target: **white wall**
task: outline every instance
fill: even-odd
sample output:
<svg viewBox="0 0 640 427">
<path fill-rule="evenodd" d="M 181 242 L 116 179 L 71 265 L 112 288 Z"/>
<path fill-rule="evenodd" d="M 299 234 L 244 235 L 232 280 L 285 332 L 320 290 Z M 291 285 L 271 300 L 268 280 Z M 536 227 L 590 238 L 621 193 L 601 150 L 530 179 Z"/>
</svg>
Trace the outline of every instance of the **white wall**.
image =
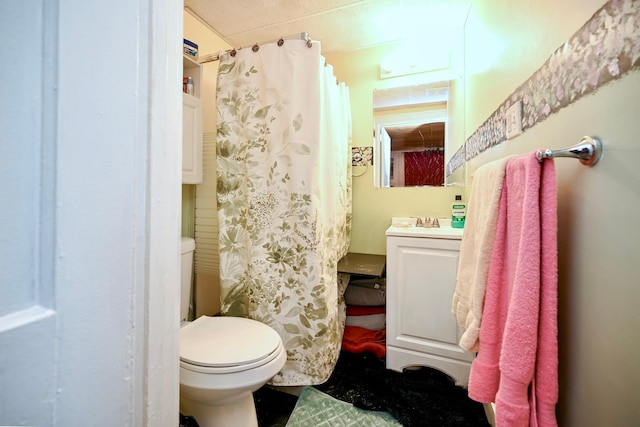
<svg viewBox="0 0 640 427">
<path fill-rule="evenodd" d="M 386 254 L 386 244 L 385 231 L 390 226 L 392 217 L 427 217 L 451 217 L 450 207 L 457 194 L 463 194 L 461 187 L 425 187 L 379 188 L 374 187 L 373 166 L 358 166 L 353 168 L 352 221 L 352 231 L 349 251 L 357 253 Z M 381 80 L 379 76 L 379 63 L 397 47 L 396 43 L 353 51 L 326 53 L 327 62 L 332 65 L 337 79 L 349 86 L 352 118 L 352 147 L 371 147 L 373 143 L 373 93 L 375 89 L 386 89 L 393 87 L 423 83 L 425 78 L 434 78 L 432 74 L 417 74 Z M 451 96 L 452 106 L 448 131 L 450 140 L 462 141 L 463 120 L 459 100 L 459 90 L 462 86 L 459 79 L 452 82 Z M 435 70 L 436 80 L 443 77 Z"/>
<path fill-rule="evenodd" d="M 217 314 L 220 310 L 217 207 L 216 202 L 216 149 L 215 145 L 216 119 L 216 85 L 218 66 L 218 61 L 214 61 L 203 64 L 203 84 L 201 95 L 203 106 L 203 183 L 196 185 L 195 212 L 195 236 L 196 242 L 195 265 L 195 316 Z M 231 48 L 229 44 L 225 42 L 207 26 L 189 12 L 184 11 L 184 37 L 198 44 L 200 55 L 213 54 Z"/>
<path fill-rule="evenodd" d="M 506 155 L 527 152 L 540 148 L 560 149 L 576 144 L 583 135 L 599 136 L 604 144 L 604 154 L 599 164 L 589 168 L 572 159 L 556 159 L 559 205 L 559 287 L 560 401 L 558 407 L 559 425 L 568 427 L 599 426 L 628 426 L 637 424 L 640 414 L 637 398 L 640 394 L 640 344 L 638 340 L 640 288 L 640 230 L 635 213 L 640 209 L 640 138 L 640 120 L 640 72 L 636 69 L 620 79 L 610 82 L 547 118 L 517 137 L 483 152 L 467 164 L 471 173 L 481 164 Z M 466 123 L 468 136 L 523 82 L 604 4 L 602 0 L 556 2 L 552 0 L 529 0 L 516 3 L 503 0 L 478 0 L 473 3 L 468 26 Z M 479 56 L 477 48 L 480 44 L 486 47 Z"/>
</svg>

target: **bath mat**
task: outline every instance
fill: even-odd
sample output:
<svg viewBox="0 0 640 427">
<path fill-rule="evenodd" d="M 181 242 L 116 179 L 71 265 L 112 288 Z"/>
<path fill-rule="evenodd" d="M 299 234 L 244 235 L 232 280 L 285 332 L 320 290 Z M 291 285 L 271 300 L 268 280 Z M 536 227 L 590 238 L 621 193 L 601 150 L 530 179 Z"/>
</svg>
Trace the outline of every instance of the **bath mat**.
<svg viewBox="0 0 640 427">
<path fill-rule="evenodd" d="M 357 408 L 349 403 L 338 400 L 312 387 L 307 386 L 303 388 L 288 422 L 285 427 L 366 427 L 372 426 L 381 427 L 392 427 L 401 426 L 392 415 L 386 412 L 370 411 Z"/>
</svg>

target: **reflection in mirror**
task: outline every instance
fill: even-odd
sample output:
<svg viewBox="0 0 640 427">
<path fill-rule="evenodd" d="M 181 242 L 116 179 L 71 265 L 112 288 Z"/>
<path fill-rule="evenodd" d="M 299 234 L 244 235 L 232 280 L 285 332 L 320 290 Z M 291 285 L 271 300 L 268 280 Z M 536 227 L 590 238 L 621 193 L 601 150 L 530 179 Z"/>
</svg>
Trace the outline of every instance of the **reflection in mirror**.
<svg viewBox="0 0 640 427">
<path fill-rule="evenodd" d="M 449 90 L 447 83 L 420 85 L 374 91 L 374 185 L 378 187 L 445 186 L 445 155 L 447 136 L 447 109 Z"/>
</svg>

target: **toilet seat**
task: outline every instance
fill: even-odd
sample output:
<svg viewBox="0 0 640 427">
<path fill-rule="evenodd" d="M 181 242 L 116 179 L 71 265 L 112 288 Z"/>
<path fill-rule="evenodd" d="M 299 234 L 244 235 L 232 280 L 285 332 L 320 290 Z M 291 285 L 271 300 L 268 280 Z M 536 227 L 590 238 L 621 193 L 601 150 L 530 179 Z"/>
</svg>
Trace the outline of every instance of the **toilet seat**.
<svg viewBox="0 0 640 427">
<path fill-rule="evenodd" d="M 248 370 L 264 365 L 279 356 L 284 350 L 281 339 L 278 333 L 268 326 L 252 319 L 225 316 L 217 317 L 202 316 L 180 329 L 180 366 L 191 371 L 206 373 L 230 373 Z"/>
</svg>

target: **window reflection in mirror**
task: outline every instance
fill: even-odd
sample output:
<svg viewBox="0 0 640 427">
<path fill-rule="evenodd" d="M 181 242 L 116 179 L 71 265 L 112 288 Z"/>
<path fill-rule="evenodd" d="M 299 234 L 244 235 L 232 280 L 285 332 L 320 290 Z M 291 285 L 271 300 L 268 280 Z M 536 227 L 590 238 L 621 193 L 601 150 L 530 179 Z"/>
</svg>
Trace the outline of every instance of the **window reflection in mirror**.
<svg viewBox="0 0 640 427">
<path fill-rule="evenodd" d="M 374 185 L 378 187 L 445 186 L 445 155 L 447 136 L 447 105 L 449 90 L 447 83 L 441 83 L 380 90 L 374 91 Z"/>
</svg>

